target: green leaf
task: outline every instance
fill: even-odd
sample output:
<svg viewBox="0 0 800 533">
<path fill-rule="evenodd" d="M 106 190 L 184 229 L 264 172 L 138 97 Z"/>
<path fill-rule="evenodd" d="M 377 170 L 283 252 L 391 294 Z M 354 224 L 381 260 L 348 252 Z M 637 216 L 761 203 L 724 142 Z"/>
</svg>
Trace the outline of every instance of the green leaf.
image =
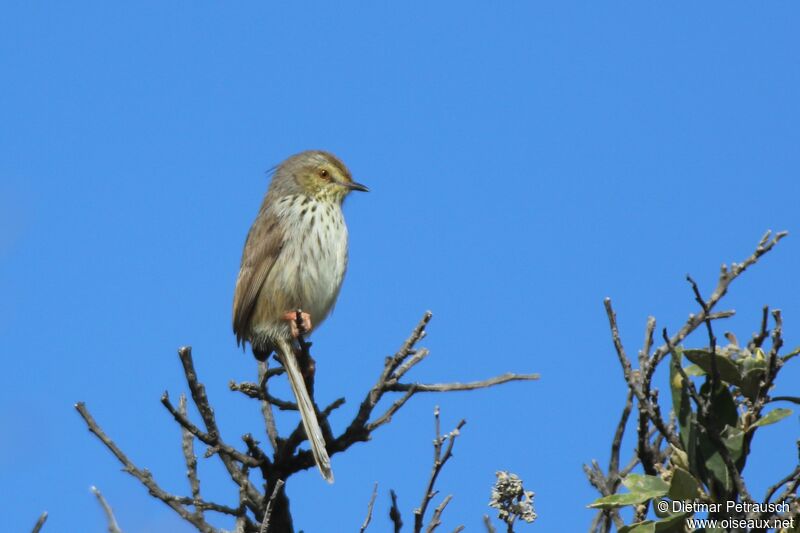
<svg viewBox="0 0 800 533">
<path fill-rule="evenodd" d="M 755 354 L 735 360 L 735 361 L 741 368 L 744 372 L 754 369 L 760 369 L 764 370 L 768 367 L 767 361 L 761 349 L 757 349 Z"/>
<path fill-rule="evenodd" d="M 602 497 L 588 505 L 589 508 L 605 509 L 636 505 L 648 500 L 649 498 L 638 493 L 625 493 L 621 494 L 614 494 Z"/>
<path fill-rule="evenodd" d="M 724 381 L 731 384 L 740 385 L 741 377 L 739 369 L 735 363 L 727 357 L 717 354 L 716 357 L 716 364 L 720 378 Z M 688 349 L 681 352 L 688 360 L 697 365 L 708 374 L 711 375 L 711 352 L 704 350 Z"/>
<path fill-rule="evenodd" d="M 770 412 L 765 416 L 756 421 L 751 427 L 760 427 L 772 424 L 777 422 L 783 419 L 792 414 L 793 410 L 786 408 L 776 408 Z"/>
<path fill-rule="evenodd" d="M 704 451 L 703 456 L 708 455 L 704 462 L 706 470 L 706 474 L 705 478 L 706 484 L 711 490 L 715 490 L 714 482 L 721 484 L 725 492 L 732 490 L 732 479 L 723 460 L 718 452 L 714 450 L 711 444 L 701 439 L 701 447 Z M 712 497 L 717 496 L 712 492 Z"/>
<path fill-rule="evenodd" d="M 700 366 L 694 364 L 684 367 L 684 372 L 688 375 L 686 376 L 694 377 L 706 375 L 706 373 Z"/>
<path fill-rule="evenodd" d="M 705 434 L 700 435 L 699 443 L 702 455 L 705 459 L 704 463 L 706 468 L 706 485 L 713 490 L 713 481 L 720 483 L 726 491 L 730 491 L 733 486 L 733 480 L 722 457 L 709 437 Z M 741 464 L 736 462 L 742 458 L 744 435 L 743 430 L 727 425 L 721 433 L 721 439 L 728 451 L 731 458 L 741 470 Z"/>
<path fill-rule="evenodd" d="M 697 497 L 698 490 L 700 485 L 698 481 L 687 471 L 682 468 L 675 467 L 668 494 L 672 500 L 685 500 Z"/>
<path fill-rule="evenodd" d="M 719 430 L 724 429 L 725 425 L 736 427 L 738 420 L 738 410 L 730 389 L 728 387 L 720 384 L 711 398 L 711 408 L 716 420 L 718 424 L 717 429 Z M 708 397 L 711 388 L 710 383 L 706 382 L 700 389 L 700 395 L 704 397 Z"/>
<path fill-rule="evenodd" d="M 671 453 L 670 457 L 670 461 L 674 466 L 688 470 L 690 469 L 689 462 L 688 454 L 684 451 L 671 444 L 670 445 Z"/>
<path fill-rule="evenodd" d="M 685 530 L 685 520 L 691 514 L 687 513 L 674 513 L 655 523 L 657 533 L 683 533 Z"/>
<path fill-rule="evenodd" d="M 744 371 L 740 387 L 741 392 L 751 401 L 755 401 L 761 388 L 761 384 L 766 372 L 763 368 L 755 367 Z"/>
<path fill-rule="evenodd" d="M 647 521 L 640 522 L 623 527 L 618 530 L 618 533 L 656 533 L 656 524 L 652 521 L 649 520 Z"/>
<path fill-rule="evenodd" d="M 590 508 L 600 508 L 604 509 L 635 505 L 663 496 L 669 490 L 669 485 L 658 477 L 635 474 L 630 474 L 622 480 L 623 484 L 632 492 L 619 494 L 614 494 L 599 498 L 588 506 Z"/>
<path fill-rule="evenodd" d="M 636 474 L 630 474 L 622 479 L 622 484 L 632 492 L 645 493 L 652 493 L 656 496 L 664 495 L 669 489 L 669 485 L 659 477 L 655 476 Z"/>
<path fill-rule="evenodd" d="M 766 373 L 768 365 L 762 349 L 756 349 L 754 354 L 736 361 L 741 369 L 742 380 L 740 386 L 742 392 L 750 401 L 755 401 L 761 389 L 761 383 Z"/>
<path fill-rule="evenodd" d="M 722 433 L 722 440 L 729 452 L 731 459 L 736 463 L 742 457 L 744 440 L 744 433 L 742 429 L 731 426 L 727 426 Z"/>
</svg>

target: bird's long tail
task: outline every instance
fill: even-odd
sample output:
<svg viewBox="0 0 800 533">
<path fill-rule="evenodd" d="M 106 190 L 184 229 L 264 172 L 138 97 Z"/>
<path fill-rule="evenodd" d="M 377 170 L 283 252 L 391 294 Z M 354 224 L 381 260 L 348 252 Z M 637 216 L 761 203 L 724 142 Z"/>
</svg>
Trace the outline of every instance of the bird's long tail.
<svg viewBox="0 0 800 533">
<path fill-rule="evenodd" d="M 326 449 L 325 442 L 316 414 L 313 403 L 310 397 L 302 374 L 290 342 L 281 338 L 276 344 L 277 350 L 287 374 L 294 395 L 296 399 L 304 428 L 310 444 L 312 453 L 318 468 L 326 481 L 333 484 L 334 478 L 329 457 Z"/>
</svg>

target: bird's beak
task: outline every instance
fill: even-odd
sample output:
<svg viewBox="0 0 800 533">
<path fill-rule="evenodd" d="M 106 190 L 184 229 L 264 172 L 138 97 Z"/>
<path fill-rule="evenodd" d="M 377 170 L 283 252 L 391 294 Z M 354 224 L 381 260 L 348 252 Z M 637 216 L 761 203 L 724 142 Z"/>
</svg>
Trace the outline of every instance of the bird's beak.
<svg viewBox="0 0 800 533">
<path fill-rule="evenodd" d="M 368 187 L 362 184 L 354 182 L 350 182 L 346 185 L 350 190 L 366 192 L 370 191 Z"/>
</svg>

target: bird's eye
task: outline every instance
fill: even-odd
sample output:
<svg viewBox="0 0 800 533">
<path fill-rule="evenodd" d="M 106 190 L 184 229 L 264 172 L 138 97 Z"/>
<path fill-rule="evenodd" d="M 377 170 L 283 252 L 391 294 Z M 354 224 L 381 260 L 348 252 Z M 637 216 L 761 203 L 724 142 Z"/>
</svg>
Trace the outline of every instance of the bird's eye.
<svg viewBox="0 0 800 533">
<path fill-rule="evenodd" d="M 320 177 L 324 179 L 329 179 L 329 173 L 327 169 L 321 169 L 319 172 Z"/>
</svg>

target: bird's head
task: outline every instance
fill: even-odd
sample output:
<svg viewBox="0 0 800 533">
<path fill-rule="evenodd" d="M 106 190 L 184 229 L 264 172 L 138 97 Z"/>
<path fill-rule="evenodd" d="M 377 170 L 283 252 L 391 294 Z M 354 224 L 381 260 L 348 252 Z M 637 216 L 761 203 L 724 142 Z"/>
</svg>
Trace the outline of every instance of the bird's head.
<svg viewBox="0 0 800 533">
<path fill-rule="evenodd" d="M 281 164 L 276 171 L 274 180 L 285 181 L 284 185 L 319 200 L 341 202 L 352 191 L 370 191 L 367 187 L 359 183 L 354 182 L 348 169 L 338 158 L 329 152 L 321 151 L 305 151 L 290 157 Z"/>
</svg>

